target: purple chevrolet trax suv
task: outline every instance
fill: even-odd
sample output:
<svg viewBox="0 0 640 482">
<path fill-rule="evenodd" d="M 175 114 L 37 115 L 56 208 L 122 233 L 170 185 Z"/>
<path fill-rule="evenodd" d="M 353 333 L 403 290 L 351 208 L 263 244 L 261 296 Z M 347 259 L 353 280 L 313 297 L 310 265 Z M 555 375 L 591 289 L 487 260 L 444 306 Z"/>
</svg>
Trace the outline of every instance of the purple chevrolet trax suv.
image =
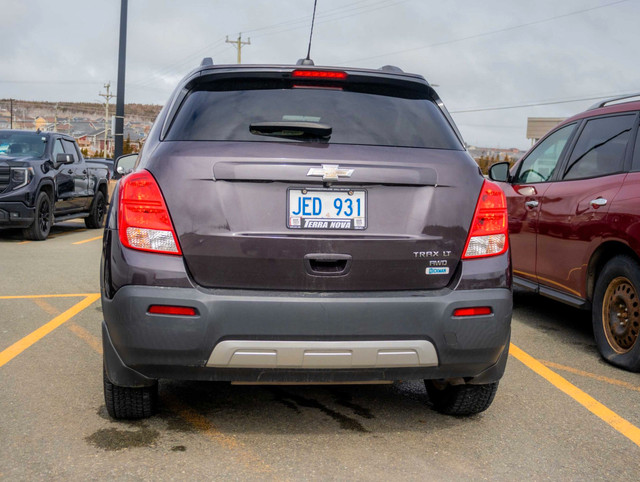
<svg viewBox="0 0 640 482">
<path fill-rule="evenodd" d="M 468 415 L 481 412 L 491 405 L 507 361 L 512 306 L 511 271 L 505 196 L 498 186 L 483 178 L 440 99 L 424 78 L 389 66 L 376 70 L 312 66 L 213 65 L 209 58 L 182 80 L 157 118 L 133 170 L 119 181 L 106 223 L 101 271 L 105 402 L 113 418 L 142 418 L 156 411 L 159 379 L 203 380 L 260 383 L 352 383 L 424 379 L 431 407 L 445 414 Z"/>
</svg>

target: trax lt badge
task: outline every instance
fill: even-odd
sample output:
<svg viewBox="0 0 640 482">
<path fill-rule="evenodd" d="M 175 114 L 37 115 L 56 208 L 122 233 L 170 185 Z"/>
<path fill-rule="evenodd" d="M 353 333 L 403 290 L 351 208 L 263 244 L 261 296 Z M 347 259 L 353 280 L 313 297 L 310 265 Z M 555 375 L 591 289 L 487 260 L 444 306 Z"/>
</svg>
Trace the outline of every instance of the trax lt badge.
<svg viewBox="0 0 640 482">
<path fill-rule="evenodd" d="M 310 168 L 306 176 L 322 176 L 323 181 L 335 181 L 339 179 L 339 177 L 350 177 L 354 171 L 353 169 L 340 169 L 338 165 L 327 165 L 323 164 L 321 168 Z"/>
</svg>

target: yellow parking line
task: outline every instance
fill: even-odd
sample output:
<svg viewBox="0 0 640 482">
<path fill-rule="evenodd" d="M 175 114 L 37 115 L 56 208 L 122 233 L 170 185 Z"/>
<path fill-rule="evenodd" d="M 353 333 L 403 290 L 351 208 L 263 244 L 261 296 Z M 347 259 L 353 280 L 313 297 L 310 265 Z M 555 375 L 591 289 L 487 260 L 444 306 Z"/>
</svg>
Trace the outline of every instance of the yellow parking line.
<svg viewBox="0 0 640 482">
<path fill-rule="evenodd" d="M 103 353 L 101 340 L 99 339 L 84 328 L 72 322 L 67 325 L 67 328 L 86 343 L 96 352 L 101 355 Z"/>
<path fill-rule="evenodd" d="M 18 243 L 17 244 L 19 245 L 31 243 L 33 241 L 23 241 Z"/>
<path fill-rule="evenodd" d="M 45 312 L 46 312 L 52 316 L 56 316 L 60 314 L 60 310 L 59 310 L 55 307 L 42 298 L 37 298 L 32 301 Z"/>
<path fill-rule="evenodd" d="M 102 344 L 100 340 L 83 327 L 71 321 L 67 323 L 66 328 L 87 344 L 91 348 L 99 354 L 102 355 Z M 43 299 L 35 299 L 34 303 L 42 309 L 53 316 L 59 315 L 60 311 L 55 307 Z"/>
<path fill-rule="evenodd" d="M 82 311 L 99 299 L 101 294 L 95 294 L 87 295 L 84 299 L 49 322 L 15 343 L 0 353 L 0 368 L 4 365 L 51 332 Z"/>
<path fill-rule="evenodd" d="M 75 228 L 77 229 L 72 229 L 67 231 L 55 233 L 56 234 L 49 235 L 47 239 L 53 239 L 66 236 L 70 234 L 87 231 L 86 227 L 81 229 Z"/>
<path fill-rule="evenodd" d="M 640 429 L 629 422 L 578 388 L 562 377 L 545 366 L 540 362 L 516 346 L 512 344 L 510 346 L 510 354 L 536 373 L 545 379 L 561 391 L 569 396 L 630 440 L 640 447 Z"/>
<path fill-rule="evenodd" d="M 264 477 L 271 475 L 273 478 L 273 468 L 263 460 L 242 442 L 238 440 L 235 436 L 226 435 L 219 430 L 205 417 L 192 408 L 180 402 L 174 397 L 165 393 L 164 397 L 169 407 L 188 423 L 201 433 L 224 448 L 232 452 L 239 461 L 249 470 Z"/>
<path fill-rule="evenodd" d="M 73 245 L 77 245 L 86 243 L 97 240 L 102 239 L 103 236 L 101 235 L 99 236 L 85 240 L 72 243 Z"/>
<path fill-rule="evenodd" d="M 246 467 L 252 471 L 261 474 L 268 474 L 272 472 L 272 468 L 259 457 L 233 436 L 226 435 L 219 431 L 207 418 L 196 411 L 192 408 L 184 404 L 171 395 L 166 395 L 166 401 L 173 411 L 175 412 L 188 423 L 211 440 L 219 444 L 224 448 L 234 452 Z M 90 346 L 93 350 L 99 354 L 103 353 L 101 341 L 83 327 L 72 322 L 67 325 L 68 329 Z"/>
<path fill-rule="evenodd" d="M 26 299 L 49 298 L 56 298 L 79 297 L 99 296 L 99 293 L 82 293 L 80 294 L 56 294 L 34 295 L 27 295 L 5 296 L 0 296 L 0 300 L 9 299 Z"/>
<path fill-rule="evenodd" d="M 548 361 L 540 360 L 541 363 L 548 367 L 553 368 L 596 380 L 608 383 L 609 384 L 619 386 L 631 390 L 640 392 L 640 386 L 638 386 L 628 382 L 599 375 L 571 367 Z"/>
</svg>

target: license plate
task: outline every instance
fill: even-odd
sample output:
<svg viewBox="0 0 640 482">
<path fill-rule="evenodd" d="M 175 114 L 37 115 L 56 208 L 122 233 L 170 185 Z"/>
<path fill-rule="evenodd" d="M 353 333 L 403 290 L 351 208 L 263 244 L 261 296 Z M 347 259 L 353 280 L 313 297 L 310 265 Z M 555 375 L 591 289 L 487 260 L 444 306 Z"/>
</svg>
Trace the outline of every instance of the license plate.
<svg viewBox="0 0 640 482">
<path fill-rule="evenodd" d="M 341 230 L 363 230 L 367 228 L 366 195 L 366 190 L 332 190 L 298 189 L 288 188 L 287 204 L 288 214 L 287 228 L 296 229 L 318 229 Z"/>
</svg>

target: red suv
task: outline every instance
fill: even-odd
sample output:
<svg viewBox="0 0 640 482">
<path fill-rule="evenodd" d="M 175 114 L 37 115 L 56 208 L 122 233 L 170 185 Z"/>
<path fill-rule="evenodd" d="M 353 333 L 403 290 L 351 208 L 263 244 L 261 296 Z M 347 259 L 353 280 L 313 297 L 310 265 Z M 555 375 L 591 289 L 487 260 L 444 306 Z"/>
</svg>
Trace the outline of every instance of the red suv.
<svg viewBox="0 0 640 482">
<path fill-rule="evenodd" d="M 593 329 L 599 350 L 603 357 L 613 364 L 635 372 L 640 371 L 640 309 L 638 297 L 640 293 L 640 154 L 639 123 L 640 101 L 619 103 L 631 95 L 602 102 L 560 124 L 546 135 L 509 171 L 507 163 L 492 165 L 489 178 L 501 182 L 507 198 L 510 238 L 513 261 L 514 284 L 552 298 L 578 307 L 592 310 Z"/>
</svg>

